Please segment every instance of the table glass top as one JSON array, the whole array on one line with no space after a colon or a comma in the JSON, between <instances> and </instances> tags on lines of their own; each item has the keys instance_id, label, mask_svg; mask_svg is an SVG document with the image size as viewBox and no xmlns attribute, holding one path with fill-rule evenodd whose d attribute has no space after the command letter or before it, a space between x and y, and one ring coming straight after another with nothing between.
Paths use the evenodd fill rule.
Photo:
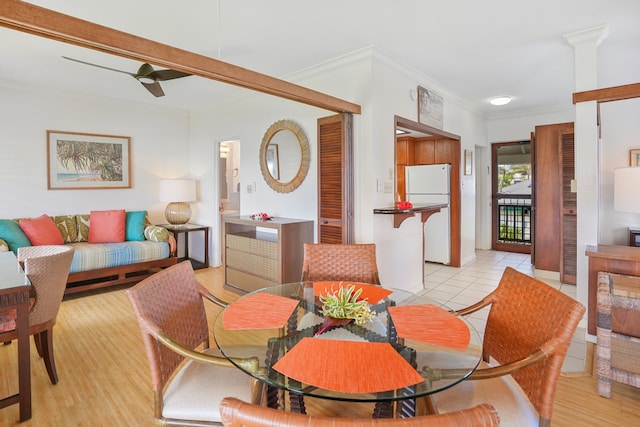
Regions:
<instances>
[{"instance_id":1,"label":"table glass top","mask_svg":"<svg viewBox=\"0 0 640 427\"><path fill-rule=\"evenodd\" d=\"M0 289L6 289L31 285L26 275L17 260L13 252L2 252L0 255Z\"/></svg>"},{"instance_id":2,"label":"table glass top","mask_svg":"<svg viewBox=\"0 0 640 427\"><path fill-rule=\"evenodd\" d=\"M222 353L229 359L253 357L258 359L259 367L256 372L235 364L252 376L274 387L305 395L340 400L372 402L407 399L426 395L450 387L466 378L477 366L482 356L481 338L475 329L463 318L453 314L446 308L428 298L400 290L360 284L354 284L363 290L360 298L366 298L374 314L374 318L360 325L353 321L345 325L330 328L318 334L325 320L319 298L330 290L350 285L344 282L301 282L266 288L244 295L220 313L214 324L214 337Z\"/></svg>"}]
</instances>

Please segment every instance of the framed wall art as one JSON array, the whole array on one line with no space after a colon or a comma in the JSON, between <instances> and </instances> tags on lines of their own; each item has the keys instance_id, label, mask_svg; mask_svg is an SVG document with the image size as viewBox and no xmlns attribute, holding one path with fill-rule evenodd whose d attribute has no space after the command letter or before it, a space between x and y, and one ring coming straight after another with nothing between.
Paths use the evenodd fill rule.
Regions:
<instances>
[{"instance_id":1,"label":"framed wall art","mask_svg":"<svg viewBox=\"0 0 640 427\"><path fill-rule=\"evenodd\" d=\"M438 129L442 130L443 126L443 100L442 96L433 91L420 86L417 87L418 98L418 122Z\"/></svg>"},{"instance_id":2,"label":"framed wall art","mask_svg":"<svg viewBox=\"0 0 640 427\"><path fill-rule=\"evenodd\" d=\"M630 166L632 167L636 167L640 166L640 149L631 149L630 152Z\"/></svg>"},{"instance_id":3,"label":"framed wall art","mask_svg":"<svg viewBox=\"0 0 640 427\"><path fill-rule=\"evenodd\" d=\"M76 189L114 189L131 188L130 137L47 130L47 178L49 190Z\"/></svg>"}]
</instances>

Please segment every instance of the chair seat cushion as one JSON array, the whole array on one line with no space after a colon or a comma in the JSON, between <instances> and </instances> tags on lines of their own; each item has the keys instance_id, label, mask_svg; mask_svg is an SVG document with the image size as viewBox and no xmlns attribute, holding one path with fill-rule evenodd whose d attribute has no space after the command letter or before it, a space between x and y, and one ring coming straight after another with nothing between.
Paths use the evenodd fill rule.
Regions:
<instances>
[{"instance_id":1,"label":"chair seat cushion","mask_svg":"<svg viewBox=\"0 0 640 427\"><path fill-rule=\"evenodd\" d=\"M231 396L251 403L251 378L239 369L235 368L207 365L189 360L178 373L168 387L164 394L163 418L175 419L221 422L221 418L218 409L221 401L224 397ZM207 353L215 355L219 354L213 349L209 349Z\"/></svg>"},{"instance_id":2,"label":"chair seat cushion","mask_svg":"<svg viewBox=\"0 0 640 427\"><path fill-rule=\"evenodd\" d=\"M481 380L466 380L444 391L436 393L432 396L439 412L444 413L452 412L463 409L467 409L482 403L487 403L494 406L500 418L500 426L505 427L526 427L539 425L539 416L524 392L511 375L494 378ZM491 367L483 362L478 369Z\"/></svg>"}]
</instances>

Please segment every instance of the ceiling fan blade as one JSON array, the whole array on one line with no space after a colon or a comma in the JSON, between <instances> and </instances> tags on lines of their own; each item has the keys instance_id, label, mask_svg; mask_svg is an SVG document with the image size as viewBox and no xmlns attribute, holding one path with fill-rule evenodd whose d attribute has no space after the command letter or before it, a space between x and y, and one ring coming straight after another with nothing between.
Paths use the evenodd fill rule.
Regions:
<instances>
[{"instance_id":1,"label":"ceiling fan blade","mask_svg":"<svg viewBox=\"0 0 640 427\"><path fill-rule=\"evenodd\" d=\"M133 77L136 77L136 75L132 73L121 70L116 69L104 66L91 63L76 59L64 56L62 56L62 58L79 63L95 67L104 69L121 73L129 75Z\"/></svg>"},{"instance_id":2,"label":"ceiling fan blade","mask_svg":"<svg viewBox=\"0 0 640 427\"><path fill-rule=\"evenodd\" d=\"M169 69L165 69L161 70L155 70L147 76L154 78L159 81L163 81L175 79L184 77L191 76L191 74L186 73Z\"/></svg>"},{"instance_id":3,"label":"ceiling fan blade","mask_svg":"<svg viewBox=\"0 0 640 427\"><path fill-rule=\"evenodd\" d=\"M147 83L141 82L142 85L152 94L157 97L161 97L165 95L159 83L157 82L151 83Z\"/></svg>"}]
</instances>

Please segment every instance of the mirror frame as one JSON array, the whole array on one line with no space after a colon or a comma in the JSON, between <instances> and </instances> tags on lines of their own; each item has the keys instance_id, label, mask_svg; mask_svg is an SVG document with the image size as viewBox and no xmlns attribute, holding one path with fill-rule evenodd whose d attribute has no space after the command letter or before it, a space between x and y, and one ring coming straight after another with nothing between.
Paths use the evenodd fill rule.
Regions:
<instances>
[{"instance_id":1,"label":"mirror frame","mask_svg":"<svg viewBox=\"0 0 640 427\"><path fill-rule=\"evenodd\" d=\"M279 193L288 193L297 189L303 182L308 172L310 163L310 150L308 140L302 128L296 123L290 120L281 120L272 124L264 134L260 148L259 157L261 172L266 183L274 190ZM277 180L270 174L267 163L267 149L272 138L279 132L284 130L288 130L294 134L300 146L301 152L301 160L299 168L293 179L288 182L283 183Z\"/></svg>"}]
</instances>

